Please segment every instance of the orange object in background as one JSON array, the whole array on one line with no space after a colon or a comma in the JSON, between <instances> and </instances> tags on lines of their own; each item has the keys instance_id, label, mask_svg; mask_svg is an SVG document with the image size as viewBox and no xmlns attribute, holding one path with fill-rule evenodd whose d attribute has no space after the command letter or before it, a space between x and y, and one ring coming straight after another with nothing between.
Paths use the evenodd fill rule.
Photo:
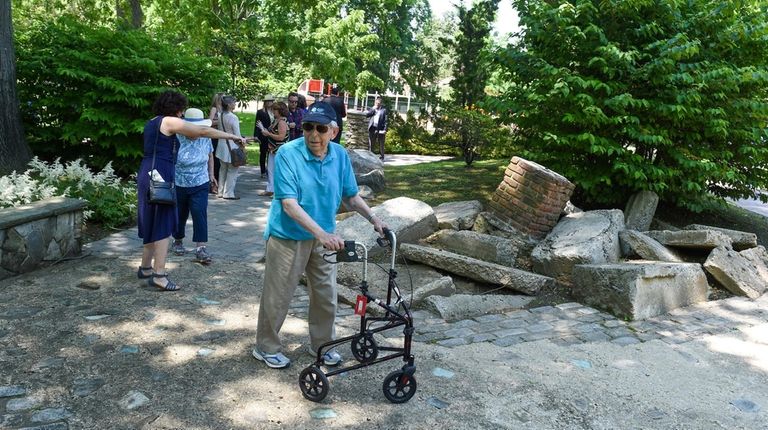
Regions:
<instances>
[{"instance_id":1,"label":"orange object in background","mask_svg":"<svg viewBox=\"0 0 768 430\"><path fill-rule=\"evenodd\" d=\"M309 79L308 82L307 88L307 92L313 94L321 94L323 91L324 82L323 80L315 79Z\"/></svg>"}]
</instances>

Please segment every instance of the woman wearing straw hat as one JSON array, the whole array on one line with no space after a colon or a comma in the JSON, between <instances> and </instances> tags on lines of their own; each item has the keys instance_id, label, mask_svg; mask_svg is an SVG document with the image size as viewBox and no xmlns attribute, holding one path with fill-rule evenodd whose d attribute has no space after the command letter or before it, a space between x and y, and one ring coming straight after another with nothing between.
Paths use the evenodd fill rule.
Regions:
<instances>
[{"instance_id":1,"label":"woman wearing straw hat","mask_svg":"<svg viewBox=\"0 0 768 430\"><path fill-rule=\"evenodd\" d=\"M182 255L186 252L183 242L185 234L187 220L191 213L193 224L193 240L196 244L195 258L198 263L209 264L212 260L206 246L208 238L207 217L208 195L211 185L218 186L214 172L213 146L210 138L202 137L191 139L181 134L177 134L180 145L176 166L175 182L177 195L178 224L173 236L175 240L172 247L173 252L177 255ZM202 110L190 108L185 111L183 120L199 126L210 127L213 121L209 119L204 119Z\"/></svg>"},{"instance_id":2,"label":"woman wearing straw hat","mask_svg":"<svg viewBox=\"0 0 768 430\"><path fill-rule=\"evenodd\" d=\"M143 249L141 263L137 273L138 279L146 279L149 286L160 288L166 291L175 291L181 288L168 279L165 265L169 246L169 238L176 229L178 218L175 206L150 203L148 199L150 175L155 169L165 182L175 181L175 171L176 155L179 144L176 134L180 134L193 139L203 136L211 138L233 139L246 144L248 139L233 134L225 133L212 128L195 125L180 118L187 106L187 98L181 93L174 91L166 91L160 95L154 103L153 110L156 116L146 123L144 130L144 156L137 174L138 196L138 236L143 239Z\"/></svg>"}]
</instances>

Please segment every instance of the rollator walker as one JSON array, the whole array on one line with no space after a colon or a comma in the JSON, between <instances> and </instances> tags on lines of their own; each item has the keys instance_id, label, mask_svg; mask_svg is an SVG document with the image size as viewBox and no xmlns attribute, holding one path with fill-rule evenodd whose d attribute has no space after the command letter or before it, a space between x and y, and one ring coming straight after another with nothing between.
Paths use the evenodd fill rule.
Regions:
<instances>
[{"instance_id":1,"label":"rollator walker","mask_svg":"<svg viewBox=\"0 0 768 430\"><path fill-rule=\"evenodd\" d=\"M412 338L414 331L413 321L408 304L404 301L395 280L397 275L395 263L397 245L395 233L388 229L384 229L385 238L377 238L378 246L390 248L391 254L386 301L379 299L370 292L367 280L368 268L368 250L364 244L353 241L345 241L345 248L335 253L325 254L325 258L336 254L336 262L363 262L363 279L359 287L360 293L357 297L355 313L360 315L360 328L358 333L328 342L320 346L317 351L316 361L302 371L299 377L299 383L303 396L309 400L320 403L329 393L329 377L401 357L404 363L401 369L389 373L383 381L383 394L391 403L405 403L413 397L417 388L415 373L414 357L411 351ZM322 356L326 352L349 341L352 354L358 363L327 371L320 369L323 364ZM373 335L403 326L404 341L402 347L391 347L378 345ZM383 317L367 316L367 305L373 303L384 309L385 313Z\"/></svg>"}]
</instances>

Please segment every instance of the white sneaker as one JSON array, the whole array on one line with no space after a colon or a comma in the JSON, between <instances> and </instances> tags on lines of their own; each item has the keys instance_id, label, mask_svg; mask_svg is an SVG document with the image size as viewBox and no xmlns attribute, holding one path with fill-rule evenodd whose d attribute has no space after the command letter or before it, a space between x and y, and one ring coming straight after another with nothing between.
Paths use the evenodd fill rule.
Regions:
<instances>
[{"instance_id":1,"label":"white sneaker","mask_svg":"<svg viewBox=\"0 0 768 430\"><path fill-rule=\"evenodd\" d=\"M324 365L332 367L339 365L343 360L340 354L334 350L332 350L325 353L322 357Z\"/></svg>"},{"instance_id":2,"label":"white sneaker","mask_svg":"<svg viewBox=\"0 0 768 430\"><path fill-rule=\"evenodd\" d=\"M257 359L264 362L268 367L278 369L286 368L290 365L291 361L285 356L279 352L275 354L268 354L264 353L257 348L252 349L252 356Z\"/></svg>"}]
</instances>

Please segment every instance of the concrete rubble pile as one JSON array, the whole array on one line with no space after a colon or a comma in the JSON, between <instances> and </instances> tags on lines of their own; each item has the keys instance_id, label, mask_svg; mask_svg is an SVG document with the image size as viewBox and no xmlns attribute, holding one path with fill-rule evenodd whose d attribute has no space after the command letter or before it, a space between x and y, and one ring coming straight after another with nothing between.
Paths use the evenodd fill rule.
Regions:
<instances>
[{"instance_id":1,"label":"concrete rubble pile","mask_svg":"<svg viewBox=\"0 0 768 430\"><path fill-rule=\"evenodd\" d=\"M448 320L512 311L526 306L539 294L557 288L566 288L582 303L630 320L645 319L696 303L707 301L710 293L707 276L734 294L756 299L768 288L768 253L751 233L693 224L679 230L650 230L651 226L664 225L654 218L659 196L647 190L631 196L625 209L582 211L569 202L574 186L567 179L535 163L514 156L486 212L479 201L448 202L433 208L423 202L403 197L387 201L372 209L398 233L398 255L410 262L397 265L398 283L409 301L413 290L413 306L428 309ZM376 235L360 215L339 216L337 231L344 237L365 243L382 267L390 265L382 249L375 245ZM355 263L343 263L339 268L340 301L354 303L356 286L362 281L362 269ZM386 271L369 267L369 286L386 291ZM366 151L353 150L360 162L374 163L375 154L366 158ZM467 288L475 290L475 294L464 294Z\"/></svg>"}]
</instances>

